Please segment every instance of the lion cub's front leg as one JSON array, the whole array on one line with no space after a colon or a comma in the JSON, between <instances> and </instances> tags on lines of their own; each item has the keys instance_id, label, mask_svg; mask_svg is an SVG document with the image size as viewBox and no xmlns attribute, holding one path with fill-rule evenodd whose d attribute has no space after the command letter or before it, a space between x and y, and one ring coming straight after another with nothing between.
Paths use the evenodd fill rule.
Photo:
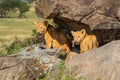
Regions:
<instances>
[{"instance_id":1,"label":"lion cub's front leg","mask_svg":"<svg viewBox=\"0 0 120 80\"><path fill-rule=\"evenodd\" d=\"M45 35L46 48L46 49L50 49L52 45L52 39L51 35L47 32Z\"/></svg>"},{"instance_id":2,"label":"lion cub's front leg","mask_svg":"<svg viewBox=\"0 0 120 80\"><path fill-rule=\"evenodd\" d=\"M96 37L93 35L87 35L83 41L82 41L80 45L80 49L81 51L80 52L82 53L93 49L98 47L98 43Z\"/></svg>"},{"instance_id":3,"label":"lion cub's front leg","mask_svg":"<svg viewBox=\"0 0 120 80\"><path fill-rule=\"evenodd\" d=\"M87 49L86 46L88 46L83 43L81 43L80 46L80 53L84 53Z\"/></svg>"},{"instance_id":4,"label":"lion cub's front leg","mask_svg":"<svg viewBox=\"0 0 120 80\"><path fill-rule=\"evenodd\" d=\"M45 42L46 40L46 49L50 49L52 44L52 41L51 40L47 40L46 38Z\"/></svg>"}]
</instances>

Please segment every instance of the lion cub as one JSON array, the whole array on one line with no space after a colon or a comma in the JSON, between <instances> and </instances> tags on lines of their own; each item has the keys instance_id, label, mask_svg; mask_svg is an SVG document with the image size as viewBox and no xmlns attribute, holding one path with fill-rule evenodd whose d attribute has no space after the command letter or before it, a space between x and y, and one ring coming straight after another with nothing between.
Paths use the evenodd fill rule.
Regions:
<instances>
[{"instance_id":1,"label":"lion cub","mask_svg":"<svg viewBox=\"0 0 120 80\"><path fill-rule=\"evenodd\" d=\"M98 47L98 43L95 35L89 35L87 34L85 29L82 29L82 30L74 32L75 31L71 31L72 34L74 39L73 42L74 43L78 45L79 43L80 47L80 53L83 53L84 52Z\"/></svg>"},{"instance_id":2,"label":"lion cub","mask_svg":"<svg viewBox=\"0 0 120 80\"><path fill-rule=\"evenodd\" d=\"M70 50L69 43L67 37L60 29L52 27L53 26L49 25L47 21L44 22L34 22L36 29L36 30L39 35L44 35L44 37L46 44L46 49L50 49L51 47L55 48L59 48L65 50L67 54L68 57Z\"/></svg>"}]
</instances>

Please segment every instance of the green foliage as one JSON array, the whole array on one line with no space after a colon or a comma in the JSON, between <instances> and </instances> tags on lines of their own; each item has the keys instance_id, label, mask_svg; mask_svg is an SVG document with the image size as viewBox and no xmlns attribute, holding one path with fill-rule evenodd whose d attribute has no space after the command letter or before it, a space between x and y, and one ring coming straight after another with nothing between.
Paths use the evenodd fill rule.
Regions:
<instances>
[{"instance_id":1,"label":"green foliage","mask_svg":"<svg viewBox=\"0 0 120 80\"><path fill-rule=\"evenodd\" d=\"M0 3L1 7L0 8L0 17L7 17L9 13L10 15L12 11L13 12L17 10L16 9L18 6L20 2L20 0L2 0Z\"/></svg>"},{"instance_id":2,"label":"green foliage","mask_svg":"<svg viewBox=\"0 0 120 80\"><path fill-rule=\"evenodd\" d=\"M22 14L26 12L29 11L30 6L25 2L21 2L18 7L18 8L20 12L19 16L20 18L24 15Z\"/></svg>"},{"instance_id":3,"label":"green foliage","mask_svg":"<svg viewBox=\"0 0 120 80\"><path fill-rule=\"evenodd\" d=\"M100 78L96 78L96 80L103 80Z\"/></svg>"},{"instance_id":4,"label":"green foliage","mask_svg":"<svg viewBox=\"0 0 120 80\"><path fill-rule=\"evenodd\" d=\"M0 46L0 55L7 55L7 53L6 49L7 45L3 44L5 45L0 44L3 46ZM3 43L3 40L0 40L1 43Z\"/></svg>"},{"instance_id":5,"label":"green foliage","mask_svg":"<svg viewBox=\"0 0 120 80\"><path fill-rule=\"evenodd\" d=\"M29 46L34 44L33 40L31 39L33 38L26 38L28 39L24 39L22 42L22 47L24 47Z\"/></svg>"},{"instance_id":6,"label":"green foliage","mask_svg":"<svg viewBox=\"0 0 120 80\"><path fill-rule=\"evenodd\" d=\"M18 53L23 47L26 47L34 44L33 39L34 38L29 38L22 40L24 41L19 40L16 36L16 39L9 45L8 46L4 45L1 47L4 48L0 50L0 55L7 55ZM4 53L5 54L3 54L3 53Z\"/></svg>"},{"instance_id":7,"label":"green foliage","mask_svg":"<svg viewBox=\"0 0 120 80\"><path fill-rule=\"evenodd\" d=\"M35 27L32 31L32 36L35 36L37 32L36 31Z\"/></svg>"},{"instance_id":8,"label":"green foliage","mask_svg":"<svg viewBox=\"0 0 120 80\"><path fill-rule=\"evenodd\" d=\"M61 80L63 76L63 74L62 76L64 69L65 71L65 66L63 60L58 66L58 71L59 69L57 76L57 80Z\"/></svg>"},{"instance_id":9,"label":"green foliage","mask_svg":"<svg viewBox=\"0 0 120 80\"><path fill-rule=\"evenodd\" d=\"M35 0L25 0L28 1L30 3L34 2L32 1L37 1Z\"/></svg>"},{"instance_id":10,"label":"green foliage","mask_svg":"<svg viewBox=\"0 0 120 80\"><path fill-rule=\"evenodd\" d=\"M13 9L16 8L17 4L18 3L20 3L18 1L20 0L1 0L0 5L1 3L1 8L5 9L3 10L8 10L8 11L12 9L13 7Z\"/></svg>"},{"instance_id":11,"label":"green foliage","mask_svg":"<svg viewBox=\"0 0 120 80\"><path fill-rule=\"evenodd\" d=\"M7 49L7 53L8 55L19 52L22 47L21 43L22 45L22 43L19 39L15 38L17 39L9 45L6 49Z\"/></svg>"},{"instance_id":12,"label":"green foliage","mask_svg":"<svg viewBox=\"0 0 120 80\"><path fill-rule=\"evenodd\" d=\"M18 9L20 13L19 16L20 17L24 16L23 15L23 13L27 12L29 10L30 6L27 6L29 5L25 2L21 0L1 0L0 3L0 17L11 17L17 10Z\"/></svg>"}]
</instances>

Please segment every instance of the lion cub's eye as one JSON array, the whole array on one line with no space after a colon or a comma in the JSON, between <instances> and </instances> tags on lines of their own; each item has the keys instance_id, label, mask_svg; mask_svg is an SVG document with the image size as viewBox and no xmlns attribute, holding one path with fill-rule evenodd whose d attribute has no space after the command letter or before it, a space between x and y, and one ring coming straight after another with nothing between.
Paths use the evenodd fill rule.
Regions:
<instances>
[{"instance_id":1,"label":"lion cub's eye","mask_svg":"<svg viewBox=\"0 0 120 80\"><path fill-rule=\"evenodd\" d=\"M80 37L79 35L78 38Z\"/></svg>"}]
</instances>

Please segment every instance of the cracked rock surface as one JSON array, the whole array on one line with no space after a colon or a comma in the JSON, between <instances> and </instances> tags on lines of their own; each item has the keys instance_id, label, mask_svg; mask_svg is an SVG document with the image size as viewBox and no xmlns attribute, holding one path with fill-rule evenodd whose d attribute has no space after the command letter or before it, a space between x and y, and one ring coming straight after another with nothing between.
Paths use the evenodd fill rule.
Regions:
<instances>
[{"instance_id":1,"label":"cracked rock surface","mask_svg":"<svg viewBox=\"0 0 120 80\"><path fill-rule=\"evenodd\" d=\"M86 29L88 34L92 34L90 33L97 35L98 38L99 36L101 41L103 38L103 43L107 43L113 40L119 40L120 38L120 0L37 0L35 8L35 10L38 16L44 18L53 18L55 22L56 23L61 26L62 26L62 29L65 29L67 34L71 35L71 30L75 31L83 29L83 28Z\"/></svg>"},{"instance_id":2,"label":"cracked rock surface","mask_svg":"<svg viewBox=\"0 0 120 80\"><path fill-rule=\"evenodd\" d=\"M81 22L90 26L91 29L100 29L98 28L103 29L117 29L119 28L120 30L120 0L114 0L116 1L112 0L43 0L45 1L41 0L38 0L36 3L36 8L35 6L36 12L40 17L48 18L49 17L53 17L51 18L58 16L56 17L65 18L79 22Z\"/></svg>"}]
</instances>

